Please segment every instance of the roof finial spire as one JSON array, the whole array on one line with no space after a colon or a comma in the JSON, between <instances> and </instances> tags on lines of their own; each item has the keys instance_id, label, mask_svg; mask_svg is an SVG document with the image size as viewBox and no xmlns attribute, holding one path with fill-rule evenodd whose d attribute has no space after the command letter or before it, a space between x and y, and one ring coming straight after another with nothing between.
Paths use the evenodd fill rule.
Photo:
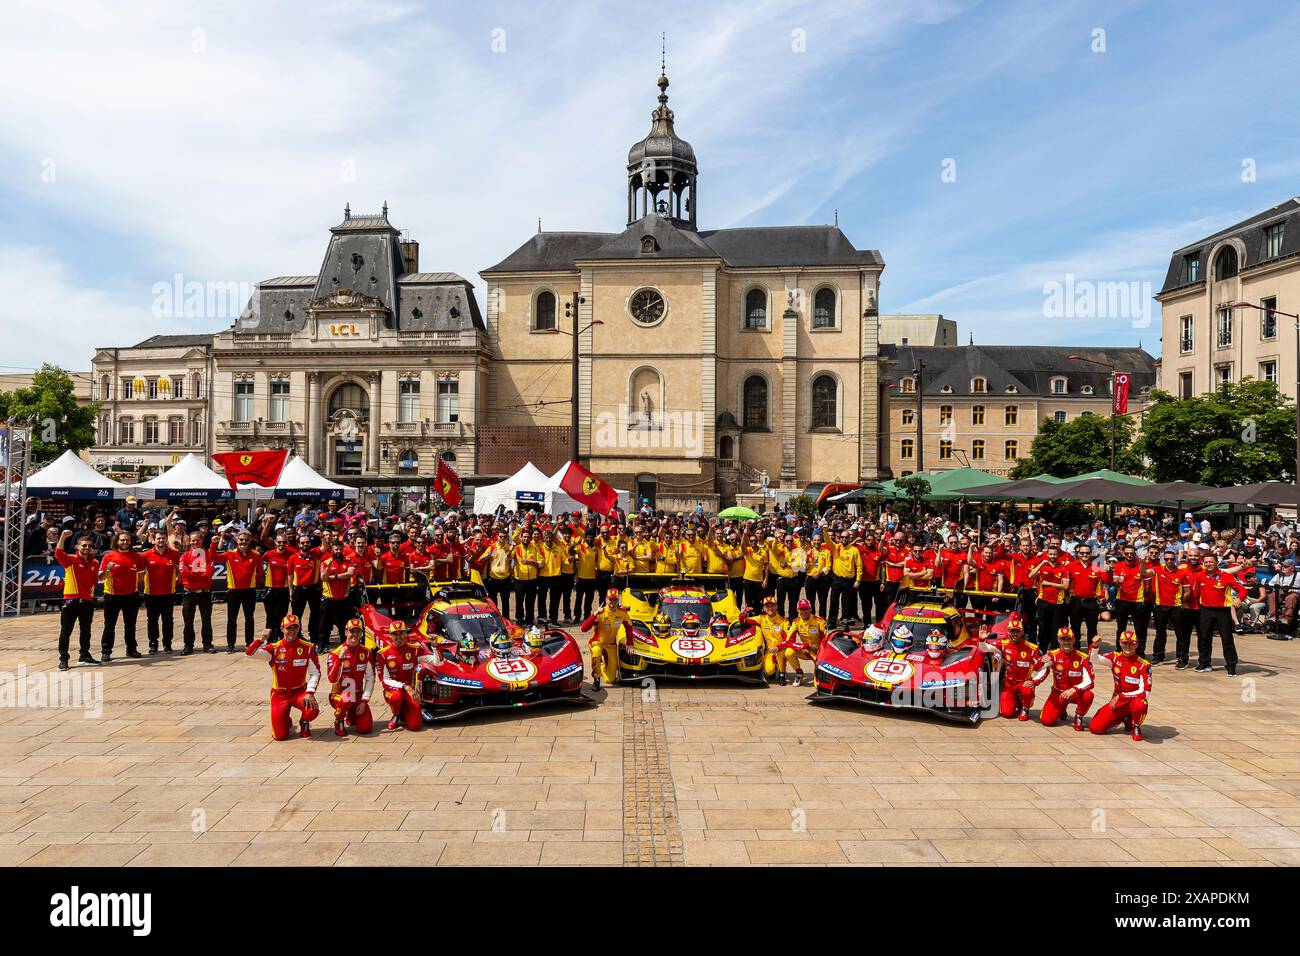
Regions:
<instances>
[{"instance_id":1,"label":"roof finial spire","mask_svg":"<svg viewBox=\"0 0 1300 956\"><path fill-rule=\"evenodd\" d=\"M661 75L666 75L666 32L661 34Z\"/></svg>"},{"instance_id":2,"label":"roof finial spire","mask_svg":"<svg viewBox=\"0 0 1300 956\"><path fill-rule=\"evenodd\" d=\"M382 206L382 214L385 221L389 220L388 219L388 204L385 200Z\"/></svg>"},{"instance_id":3,"label":"roof finial spire","mask_svg":"<svg viewBox=\"0 0 1300 956\"><path fill-rule=\"evenodd\" d=\"M542 220L540 216L538 219L538 233L540 234L542 231Z\"/></svg>"},{"instance_id":4,"label":"roof finial spire","mask_svg":"<svg viewBox=\"0 0 1300 956\"><path fill-rule=\"evenodd\" d=\"M344 217L345 221L350 220L350 202L345 204L345 208Z\"/></svg>"},{"instance_id":5,"label":"roof finial spire","mask_svg":"<svg viewBox=\"0 0 1300 956\"><path fill-rule=\"evenodd\" d=\"M834 223L837 228L839 226L838 211L837 206L834 211Z\"/></svg>"}]
</instances>

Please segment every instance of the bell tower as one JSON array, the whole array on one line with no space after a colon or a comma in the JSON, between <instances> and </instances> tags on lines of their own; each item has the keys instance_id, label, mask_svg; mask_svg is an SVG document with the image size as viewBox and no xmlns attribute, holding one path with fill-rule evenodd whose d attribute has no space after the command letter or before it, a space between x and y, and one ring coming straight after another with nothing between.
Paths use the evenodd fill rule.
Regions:
<instances>
[{"instance_id":1,"label":"bell tower","mask_svg":"<svg viewBox=\"0 0 1300 956\"><path fill-rule=\"evenodd\" d=\"M652 125L649 134L628 151L627 221L629 225L649 215L656 215L669 220L677 227L695 229L697 221L696 192L697 170L695 154L691 145L676 134L674 127L674 113L668 106L666 62L661 59L661 72L658 78L658 106L651 114Z\"/></svg>"}]
</instances>

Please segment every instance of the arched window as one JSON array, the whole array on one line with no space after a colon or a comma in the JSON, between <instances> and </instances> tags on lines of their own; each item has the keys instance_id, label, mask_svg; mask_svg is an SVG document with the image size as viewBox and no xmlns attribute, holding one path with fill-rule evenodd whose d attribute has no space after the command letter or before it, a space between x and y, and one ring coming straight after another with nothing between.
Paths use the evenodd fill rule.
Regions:
<instances>
[{"instance_id":1,"label":"arched window","mask_svg":"<svg viewBox=\"0 0 1300 956\"><path fill-rule=\"evenodd\" d=\"M745 380L743 387L743 409L742 413L743 427L748 430L765 430L768 426L768 386L765 379L758 375L752 375Z\"/></svg>"},{"instance_id":2,"label":"arched window","mask_svg":"<svg viewBox=\"0 0 1300 956\"><path fill-rule=\"evenodd\" d=\"M827 287L823 287L816 292L814 299L813 329L834 328L836 324L836 294L834 289Z\"/></svg>"},{"instance_id":3,"label":"arched window","mask_svg":"<svg viewBox=\"0 0 1300 956\"><path fill-rule=\"evenodd\" d=\"M542 291L537 295L535 303L535 313L534 330L548 330L556 328L556 297L551 291Z\"/></svg>"},{"instance_id":4,"label":"arched window","mask_svg":"<svg viewBox=\"0 0 1300 956\"><path fill-rule=\"evenodd\" d=\"M1238 272L1238 258L1236 250L1232 245L1224 247L1216 256L1214 265L1216 282L1236 276Z\"/></svg>"},{"instance_id":5,"label":"arched window","mask_svg":"<svg viewBox=\"0 0 1300 956\"><path fill-rule=\"evenodd\" d=\"M359 417L368 417L369 411L369 399L367 391L356 383L347 383L338 387L331 395L329 403L329 412L331 416L340 410L347 409L353 412Z\"/></svg>"},{"instance_id":6,"label":"arched window","mask_svg":"<svg viewBox=\"0 0 1300 956\"><path fill-rule=\"evenodd\" d=\"M744 328L749 329L767 329L767 294L764 289L754 288L747 293L745 303L745 317Z\"/></svg>"},{"instance_id":7,"label":"arched window","mask_svg":"<svg viewBox=\"0 0 1300 956\"><path fill-rule=\"evenodd\" d=\"M812 428L835 428L838 424L838 389L836 380L831 375L821 375L814 379L812 386Z\"/></svg>"},{"instance_id":8,"label":"arched window","mask_svg":"<svg viewBox=\"0 0 1300 956\"><path fill-rule=\"evenodd\" d=\"M985 378L981 377L976 377L971 380L971 389L972 393L981 394L986 392L987 388L987 382Z\"/></svg>"},{"instance_id":9,"label":"arched window","mask_svg":"<svg viewBox=\"0 0 1300 956\"><path fill-rule=\"evenodd\" d=\"M449 464L449 465L453 464L457 461L457 457L454 451L449 450L440 454L440 460Z\"/></svg>"},{"instance_id":10,"label":"arched window","mask_svg":"<svg viewBox=\"0 0 1300 956\"><path fill-rule=\"evenodd\" d=\"M734 439L729 435L721 437L719 445L719 459L724 462L731 462L734 457Z\"/></svg>"},{"instance_id":11,"label":"arched window","mask_svg":"<svg viewBox=\"0 0 1300 956\"><path fill-rule=\"evenodd\" d=\"M419 458L418 452L414 449L410 448L406 448L400 452L398 460L398 469L400 474L414 474L418 472Z\"/></svg>"},{"instance_id":12,"label":"arched window","mask_svg":"<svg viewBox=\"0 0 1300 956\"><path fill-rule=\"evenodd\" d=\"M914 449L915 447L913 439L903 439L900 443L900 458L903 460L910 460L914 458Z\"/></svg>"}]
</instances>

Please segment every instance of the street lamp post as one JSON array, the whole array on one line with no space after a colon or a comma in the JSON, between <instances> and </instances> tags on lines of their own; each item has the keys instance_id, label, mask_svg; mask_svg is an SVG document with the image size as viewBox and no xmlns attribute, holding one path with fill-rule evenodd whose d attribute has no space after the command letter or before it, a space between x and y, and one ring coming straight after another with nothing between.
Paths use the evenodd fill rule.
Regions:
<instances>
[{"instance_id":1,"label":"street lamp post","mask_svg":"<svg viewBox=\"0 0 1300 956\"><path fill-rule=\"evenodd\" d=\"M1296 340L1296 372L1297 376L1296 389L1296 423L1297 431L1296 436L1295 463L1296 467L1295 478L1296 483L1300 487L1300 315L1282 312L1276 309L1269 309L1251 302L1241 301L1233 304L1232 308L1249 308L1270 313L1275 316L1285 317L1295 322ZM1296 526L1300 529L1300 499L1297 503Z\"/></svg>"},{"instance_id":2,"label":"street lamp post","mask_svg":"<svg viewBox=\"0 0 1300 956\"><path fill-rule=\"evenodd\" d=\"M923 413L923 386L924 362L918 359L916 368L912 371L916 381L917 405L917 474L924 473L924 443L925 439Z\"/></svg>"},{"instance_id":3,"label":"street lamp post","mask_svg":"<svg viewBox=\"0 0 1300 956\"><path fill-rule=\"evenodd\" d=\"M1069 355L1070 360L1092 364L1107 368L1111 375L1111 386L1110 390L1111 400L1110 427L1110 470L1114 472L1116 461L1116 423L1115 400L1115 372L1116 368L1113 364L1076 355Z\"/></svg>"},{"instance_id":4,"label":"street lamp post","mask_svg":"<svg viewBox=\"0 0 1300 956\"><path fill-rule=\"evenodd\" d=\"M585 303L585 298L575 292L565 304L565 318L571 320L573 330L569 332L556 327L546 331L555 334L570 334L572 338L571 363L571 395L569 401L571 406L570 423L569 460L579 462L579 336L596 325L602 325L603 321L594 319L584 327L579 328L580 306Z\"/></svg>"}]
</instances>

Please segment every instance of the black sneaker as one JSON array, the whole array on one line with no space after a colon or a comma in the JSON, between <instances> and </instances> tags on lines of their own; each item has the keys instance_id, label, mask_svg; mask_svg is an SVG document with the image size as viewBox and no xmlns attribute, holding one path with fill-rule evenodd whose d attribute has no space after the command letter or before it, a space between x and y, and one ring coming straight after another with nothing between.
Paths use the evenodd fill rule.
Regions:
<instances>
[{"instance_id":1,"label":"black sneaker","mask_svg":"<svg viewBox=\"0 0 1300 956\"><path fill-rule=\"evenodd\" d=\"M67 671L69 668L69 662L61 660L58 665L58 670L63 671Z\"/></svg>"},{"instance_id":2,"label":"black sneaker","mask_svg":"<svg viewBox=\"0 0 1300 956\"><path fill-rule=\"evenodd\" d=\"M212 654L217 653L217 649L212 645L205 645L202 649L203 653L208 654Z\"/></svg>"},{"instance_id":3,"label":"black sneaker","mask_svg":"<svg viewBox=\"0 0 1300 956\"><path fill-rule=\"evenodd\" d=\"M150 644L148 650L148 655L153 656L157 655L159 652L159 647L155 644Z\"/></svg>"},{"instance_id":4,"label":"black sneaker","mask_svg":"<svg viewBox=\"0 0 1300 956\"><path fill-rule=\"evenodd\" d=\"M1227 677L1233 678L1237 678L1237 674L1235 669L1229 669L1225 671Z\"/></svg>"},{"instance_id":5,"label":"black sneaker","mask_svg":"<svg viewBox=\"0 0 1300 956\"><path fill-rule=\"evenodd\" d=\"M227 654L232 654L236 652L236 647L233 643L227 646L226 651Z\"/></svg>"},{"instance_id":6,"label":"black sneaker","mask_svg":"<svg viewBox=\"0 0 1300 956\"><path fill-rule=\"evenodd\" d=\"M100 665L100 661L87 654L88 655L83 655L78 658L78 663L80 664L98 666Z\"/></svg>"},{"instance_id":7,"label":"black sneaker","mask_svg":"<svg viewBox=\"0 0 1300 956\"><path fill-rule=\"evenodd\" d=\"M193 654L193 647L188 647L183 648L181 652L181 656L189 656Z\"/></svg>"},{"instance_id":8,"label":"black sneaker","mask_svg":"<svg viewBox=\"0 0 1300 956\"><path fill-rule=\"evenodd\" d=\"M110 652L105 651L101 653L101 657L100 659L101 663L107 663L111 661L112 657Z\"/></svg>"},{"instance_id":9,"label":"black sneaker","mask_svg":"<svg viewBox=\"0 0 1300 956\"><path fill-rule=\"evenodd\" d=\"M1189 668L1189 663L1185 661L1178 661L1175 665L1175 670L1183 670Z\"/></svg>"},{"instance_id":10,"label":"black sneaker","mask_svg":"<svg viewBox=\"0 0 1300 956\"><path fill-rule=\"evenodd\" d=\"M1152 666L1157 666L1165 663L1166 659L1162 654L1153 658L1151 662Z\"/></svg>"},{"instance_id":11,"label":"black sneaker","mask_svg":"<svg viewBox=\"0 0 1300 956\"><path fill-rule=\"evenodd\" d=\"M1212 665L1206 664L1200 664L1195 668L1195 672L1199 673L1203 673L1212 671L1213 669Z\"/></svg>"},{"instance_id":12,"label":"black sneaker","mask_svg":"<svg viewBox=\"0 0 1300 956\"><path fill-rule=\"evenodd\" d=\"M125 656L132 659L140 659L144 656L137 650L128 650Z\"/></svg>"}]
</instances>

